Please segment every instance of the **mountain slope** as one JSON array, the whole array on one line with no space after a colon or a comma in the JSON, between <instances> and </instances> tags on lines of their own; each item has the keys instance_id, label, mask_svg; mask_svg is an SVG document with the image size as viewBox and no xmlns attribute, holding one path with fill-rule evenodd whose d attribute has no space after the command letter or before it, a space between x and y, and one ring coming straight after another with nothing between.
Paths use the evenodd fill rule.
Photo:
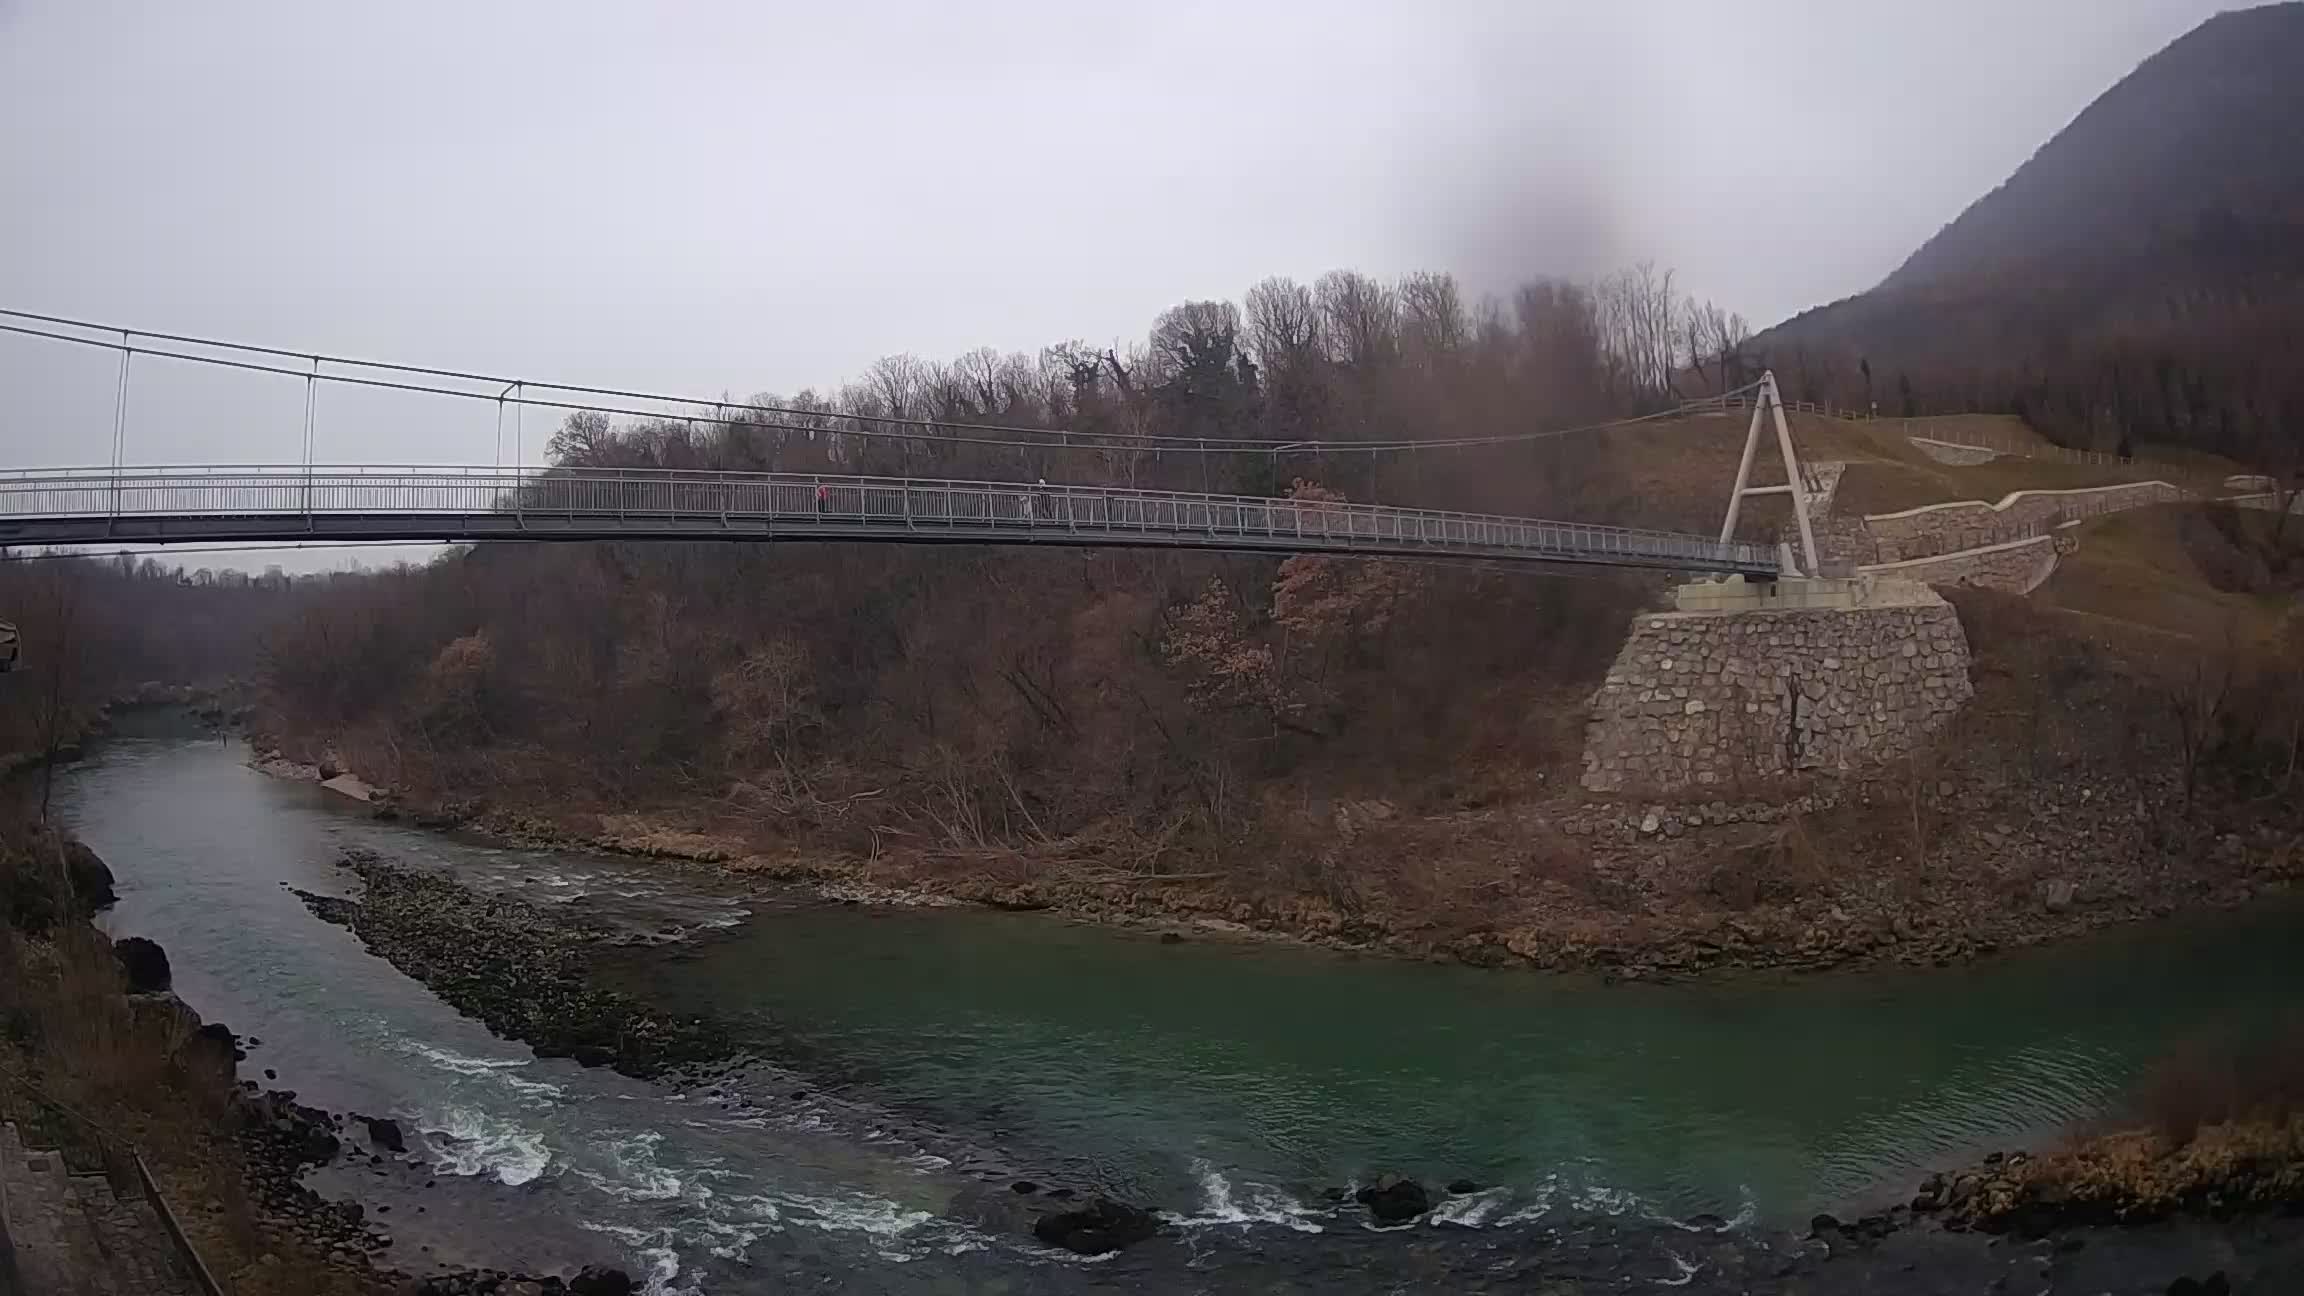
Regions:
<instances>
[{"instance_id":1,"label":"mountain slope","mask_svg":"<svg viewBox=\"0 0 2304 1296\"><path fill-rule=\"evenodd\" d=\"M2292 233L2304 212L2304 4L2287 3L2219 14L2163 49L2097 99L2018 171L1920 248L1882 286L1892 291L1981 274L2046 259L2118 258L2196 242L2217 246L2252 243L2249 234Z\"/></svg>"},{"instance_id":2,"label":"mountain slope","mask_svg":"<svg viewBox=\"0 0 2304 1296\"><path fill-rule=\"evenodd\" d=\"M1878 403L1884 413L2020 407L2060 440L2104 446L2150 441L2195 444L2268 462L2292 458L2304 418L2304 379L2289 354L2304 317L2304 2L2221 13L2159 52L2099 98L2003 184L1976 202L1871 292L1808 312L1762 335L1759 348L1801 394Z\"/></svg>"}]
</instances>

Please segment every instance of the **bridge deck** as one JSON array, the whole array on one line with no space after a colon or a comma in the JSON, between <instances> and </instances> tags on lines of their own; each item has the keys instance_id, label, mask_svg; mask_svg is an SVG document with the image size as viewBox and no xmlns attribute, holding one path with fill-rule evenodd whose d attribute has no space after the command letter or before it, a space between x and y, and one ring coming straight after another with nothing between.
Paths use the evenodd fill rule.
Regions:
<instances>
[{"instance_id":1,"label":"bridge deck","mask_svg":"<svg viewBox=\"0 0 2304 1296\"><path fill-rule=\"evenodd\" d=\"M1092 487L783 474L567 469L172 467L40 470L0 476L0 545L343 540L401 541L666 539L805 540L1075 545L1476 557L1763 575L1779 570L1773 546L1663 531L1377 505Z\"/></svg>"}]
</instances>

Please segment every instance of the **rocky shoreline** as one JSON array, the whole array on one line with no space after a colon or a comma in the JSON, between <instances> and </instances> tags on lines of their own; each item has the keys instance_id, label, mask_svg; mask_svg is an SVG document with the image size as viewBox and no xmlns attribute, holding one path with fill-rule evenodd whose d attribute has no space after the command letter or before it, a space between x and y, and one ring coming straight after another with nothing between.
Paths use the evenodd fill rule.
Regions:
<instances>
[{"instance_id":1,"label":"rocky shoreline","mask_svg":"<svg viewBox=\"0 0 2304 1296\"><path fill-rule=\"evenodd\" d=\"M372 951L499 1035L527 1043L540 1057L563 1057L649 1080L676 1074L717 1094L735 1089L740 1063L724 1029L704 1018L657 1016L626 996L590 984L588 952L612 939L609 932L517 900L479 893L449 878L353 849L338 861L364 884L359 901L295 891L316 917L351 929ZM978 1171L986 1186L961 1193L951 1205L951 1215L981 1227L1034 1237L1045 1244L1088 1256L1110 1252L1152 1236L1160 1227L1154 1211L1090 1192L988 1169Z\"/></svg>"},{"instance_id":2,"label":"rocky shoreline","mask_svg":"<svg viewBox=\"0 0 2304 1296\"><path fill-rule=\"evenodd\" d=\"M299 1104L292 1090L260 1090L254 1081L244 1081L234 1111L259 1228L274 1236L293 1235L334 1268L375 1280L398 1296L471 1296L489 1292L510 1296L630 1296L638 1287L623 1270L589 1265L570 1277L478 1269L414 1275L383 1261L394 1239L353 1200L329 1201L300 1181L307 1171L338 1161L363 1158L354 1130L367 1145L366 1160L375 1167L396 1160L420 1175L428 1170L419 1158L407 1157L404 1137L397 1123L389 1119L337 1114Z\"/></svg>"},{"instance_id":3,"label":"rocky shoreline","mask_svg":"<svg viewBox=\"0 0 2304 1296\"><path fill-rule=\"evenodd\" d=\"M2180 1142L2154 1130L2132 1129L2086 1137L2040 1156L2020 1152L1987 1156L1979 1165L1924 1180L1910 1207L1916 1215L1933 1216L1950 1229L2036 1237L2081 1227L2131 1226L2190 1216L2223 1219L2252 1214L2304 1215L2304 1115L2257 1117L2204 1126Z\"/></svg>"},{"instance_id":4,"label":"rocky shoreline","mask_svg":"<svg viewBox=\"0 0 2304 1296\"><path fill-rule=\"evenodd\" d=\"M1589 973L1608 981L1669 981L1757 972L1801 974L1869 966L1944 967L2137 921L2233 907L2304 884L2304 827L2291 818L2222 826L2211 815L2170 843L2145 803L2171 793L2098 772L2007 806L1994 790L1945 781L1931 788L1948 823L1921 851L1946 883L1927 901L1884 893L1771 897L1771 855L1835 815L1859 823L1912 789L1876 778L1828 782L1789 800L1648 805L1563 797L1471 816L1485 834L1574 844L1604 905L1528 883L1548 918L1447 927L1301 895L1243 895L1215 878L1118 875L1103 869L1036 867L1030 850L1013 851L1012 867L948 870L891 850L868 858L789 843L768 848L695 808L624 814L548 813L474 797L424 801L363 781L331 756L306 765L273 752L251 761L261 773L323 783L372 806L375 815L521 848L580 850L710 866L736 878L803 886L830 900L906 906L972 905L1045 912L1068 920L1224 940L1280 941L1315 948L1484 967ZM1395 850L1423 849L1387 803L1339 803L1336 828L1345 845L1407 830ZM2049 879L2009 893L2010 860ZM1858 849L1894 855L1913 844L1858 835Z\"/></svg>"},{"instance_id":5,"label":"rocky shoreline","mask_svg":"<svg viewBox=\"0 0 2304 1296\"><path fill-rule=\"evenodd\" d=\"M540 1057L568 1057L585 1066L607 1066L640 1079L727 1060L731 1047L722 1028L699 1017L667 1017L650 1012L626 996L592 985L587 971L587 948L607 939L608 933L508 898L486 896L438 875L389 863L372 852L347 850L338 863L363 881L360 901L295 892L317 917L352 929L371 950L501 1036L527 1042Z\"/></svg>"},{"instance_id":6,"label":"rocky shoreline","mask_svg":"<svg viewBox=\"0 0 2304 1296\"><path fill-rule=\"evenodd\" d=\"M1447 934L1392 927L1368 913L1348 915L1317 901L1241 897L1203 882L1049 876L1018 883L980 874L923 881L862 858L794 850L764 855L740 838L668 821L622 815L614 825L585 824L603 816L550 817L471 801L412 808L380 792L375 813L520 848L580 850L714 867L734 877L808 886L829 900L911 906L970 905L1041 912L1076 921L1219 939L1279 941L1333 950L1484 967L1591 973L1612 981L1669 981L1748 972L1812 973L1869 966L1943 967L2181 912L2226 909L2292 890L2304 876L2304 854L2281 836L2251 843L2231 834L2212 835L2211 851L2231 864L2216 875L2178 883L2139 862L2131 871L2152 876L2151 885L2082 887L2062 882L2014 904L1984 903L1957 917L1920 911L1861 910L1823 899L1783 906L1727 906L1683 924L1652 929L1632 939L1584 930L1478 930ZM1755 822L1752 807L1694 807L1660 816L1653 810L1576 820L1606 869L1637 874L1641 855L1683 858L1703 848L1702 832ZM1974 828L1982 854L2009 849L2016 830L1986 824ZM2134 828L2124 822L2099 824L2107 834Z\"/></svg>"}]
</instances>

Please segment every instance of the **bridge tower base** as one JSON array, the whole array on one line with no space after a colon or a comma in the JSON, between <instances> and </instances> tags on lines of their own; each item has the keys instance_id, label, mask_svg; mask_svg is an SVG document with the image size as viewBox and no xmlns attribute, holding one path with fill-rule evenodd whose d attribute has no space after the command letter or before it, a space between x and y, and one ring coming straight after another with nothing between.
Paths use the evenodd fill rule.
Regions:
<instances>
[{"instance_id":1,"label":"bridge tower base","mask_svg":"<svg viewBox=\"0 0 2304 1296\"><path fill-rule=\"evenodd\" d=\"M1861 578L1853 580L1715 581L1681 587L1673 611L1642 613L1590 705L1582 782L1588 792L1630 795L1756 796L1787 778L1845 772L1909 754L1973 696L1969 649L1955 609L1927 587L1913 582Z\"/></svg>"}]
</instances>

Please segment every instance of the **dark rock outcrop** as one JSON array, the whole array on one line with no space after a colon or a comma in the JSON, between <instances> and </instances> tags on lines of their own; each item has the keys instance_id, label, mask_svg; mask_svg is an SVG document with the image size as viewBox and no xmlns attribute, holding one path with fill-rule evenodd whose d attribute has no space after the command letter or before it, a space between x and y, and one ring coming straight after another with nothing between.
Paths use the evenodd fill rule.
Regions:
<instances>
[{"instance_id":1,"label":"dark rock outcrop","mask_svg":"<svg viewBox=\"0 0 2304 1296\"><path fill-rule=\"evenodd\" d=\"M370 1142L375 1147L395 1153L402 1153L406 1151L404 1134L397 1121L389 1118L378 1118L368 1117L364 1121Z\"/></svg>"},{"instance_id":2,"label":"dark rock outcrop","mask_svg":"<svg viewBox=\"0 0 2304 1296\"><path fill-rule=\"evenodd\" d=\"M1372 1217L1380 1223L1394 1224L1412 1220L1429 1211L1432 1205L1430 1194L1422 1184L1416 1180L1384 1175L1373 1186L1361 1188L1355 1195L1355 1200L1368 1207Z\"/></svg>"},{"instance_id":3,"label":"dark rock outcrop","mask_svg":"<svg viewBox=\"0 0 2304 1296\"><path fill-rule=\"evenodd\" d=\"M1158 1230L1158 1220L1151 1212L1098 1196L1079 1209L1041 1216L1032 1229L1041 1242L1083 1255L1106 1254L1152 1237Z\"/></svg>"},{"instance_id":4,"label":"dark rock outcrop","mask_svg":"<svg viewBox=\"0 0 2304 1296\"><path fill-rule=\"evenodd\" d=\"M570 1296L628 1296L637 1290L633 1280L621 1270L602 1266L586 1266L566 1285Z\"/></svg>"},{"instance_id":5,"label":"dark rock outcrop","mask_svg":"<svg viewBox=\"0 0 2304 1296\"><path fill-rule=\"evenodd\" d=\"M157 943L142 937L127 937L114 942L114 952L124 971L130 993L163 993L172 989L172 975L166 953Z\"/></svg>"},{"instance_id":6,"label":"dark rock outcrop","mask_svg":"<svg viewBox=\"0 0 2304 1296\"><path fill-rule=\"evenodd\" d=\"M76 839L66 839L63 844L63 857L67 878L75 896L85 911L92 912L106 908L116 903L115 880L107 865L92 849Z\"/></svg>"},{"instance_id":7,"label":"dark rock outcrop","mask_svg":"<svg viewBox=\"0 0 2304 1296\"><path fill-rule=\"evenodd\" d=\"M237 1037L223 1023L208 1023L198 1027L188 1045L189 1050L198 1055L203 1055L219 1065L227 1079L233 1074L237 1062L245 1059L245 1052L240 1049Z\"/></svg>"}]
</instances>

